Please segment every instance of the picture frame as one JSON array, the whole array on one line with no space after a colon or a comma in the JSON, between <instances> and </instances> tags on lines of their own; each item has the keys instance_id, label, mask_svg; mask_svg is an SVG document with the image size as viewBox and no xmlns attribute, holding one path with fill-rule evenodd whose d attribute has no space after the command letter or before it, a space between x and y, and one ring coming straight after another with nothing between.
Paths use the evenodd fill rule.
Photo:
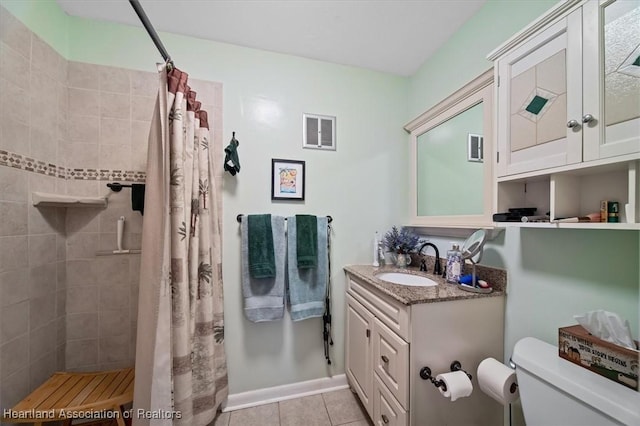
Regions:
<instances>
[{"instance_id":1,"label":"picture frame","mask_svg":"<svg viewBox=\"0 0 640 426\"><path fill-rule=\"evenodd\" d=\"M276 159L272 159L272 166L271 171L272 175L271 186L271 200L279 200L302 201L305 199L305 161L298 160Z\"/></svg>"}]
</instances>

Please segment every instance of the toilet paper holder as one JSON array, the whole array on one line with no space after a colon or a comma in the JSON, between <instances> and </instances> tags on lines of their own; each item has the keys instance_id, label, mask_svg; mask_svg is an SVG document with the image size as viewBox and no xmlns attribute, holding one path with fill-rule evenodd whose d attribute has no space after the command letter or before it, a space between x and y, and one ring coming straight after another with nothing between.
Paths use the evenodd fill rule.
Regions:
<instances>
[{"instance_id":1,"label":"toilet paper holder","mask_svg":"<svg viewBox=\"0 0 640 426\"><path fill-rule=\"evenodd\" d=\"M438 388L442 388L443 392L447 390L446 384L441 380L436 380L435 376L432 375L432 371L427 365L421 368L419 373L421 378L425 380L429 380ZM460 361L454 360L450 366L450 372L458 371L462 371L467 375L470 380L472 379L472 375L467 372L463 370Z\"/></svg>"}]
</instances>

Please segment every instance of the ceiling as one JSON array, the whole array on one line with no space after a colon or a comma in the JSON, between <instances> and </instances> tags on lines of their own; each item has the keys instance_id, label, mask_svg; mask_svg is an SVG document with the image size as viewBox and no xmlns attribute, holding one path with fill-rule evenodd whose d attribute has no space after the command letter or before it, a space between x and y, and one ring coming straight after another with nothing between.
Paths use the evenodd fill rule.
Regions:
<instances>
[{"instance_id":1,"label":"ceiling","mask_svg":"<svg viewBox=\"0 0 640 426\"><path fill-rule=\"evenodd\" d=\"M336 63L355 66L409 77L481 7L487 0L233 0L139 0L149 19L156 30ZM142 26L128 0L56 0L68 15L138 26Z\"/></svg>"}]
</instances>

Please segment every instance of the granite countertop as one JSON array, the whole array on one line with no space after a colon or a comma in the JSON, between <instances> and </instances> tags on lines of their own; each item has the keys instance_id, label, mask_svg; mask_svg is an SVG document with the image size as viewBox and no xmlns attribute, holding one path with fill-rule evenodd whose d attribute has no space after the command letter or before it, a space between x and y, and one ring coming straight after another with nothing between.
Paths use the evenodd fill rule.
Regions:
<instances>
[{"instance_id":1,"label":"granite countertop","mask_svg":"<svg viewBox=\"0 0 640 426\"><path fill-rule=\"evenodd\" d=\"M447 283L441 276L419 271L418 267L410 267L402 269L394 267L376 267L369 265L346 265L344 270L380 291L405 305L424 303L429 303L489 297L500 297L505 295L506 279L506 271L500 269L484 267L481 269L478 264L478 277L487 281L493 288L492 293L475 293L462 290L459 285ZM401 272L424 276L438 283L437 286L424 287L408 286L395 284L378 279L375 275L383 272Z\"/></svg>"}]
</instances>

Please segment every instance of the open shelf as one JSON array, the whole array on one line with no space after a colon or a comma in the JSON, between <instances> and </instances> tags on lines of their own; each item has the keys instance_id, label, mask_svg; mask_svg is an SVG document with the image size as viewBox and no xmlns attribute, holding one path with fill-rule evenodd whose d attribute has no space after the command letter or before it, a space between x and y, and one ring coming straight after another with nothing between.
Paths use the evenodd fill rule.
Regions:
<instances>
[{"instance_id":1,"label":"open shelf","mask_svg":"<svg viewBox=\"0 0 640 426\"><path fill-rule=\"evenodd\" d=\"M105 208L107 205L107 197L90 197L66 195L54 194L33 191L32 194L32 201L34 206L41 207L101 207Z\"/></svg>"},{"instance_id":2,"label":"open shelf","mask_svg":"<svg viewBox=\"0 0 640 426\"><path fill-rule=\"evenodd\" d=\"M494 240L498 235L504 231L504 225L507 223L501 223L495 222L494 226L488 225L471 225L467 226L447 225L440 226L428 225L406 225L406 227L410 229L416 234L424 236L429 236L450 237L466 239L477 230L484 229L487 234L487 240Z\"/></svg>"},{"instance_id":3,"label":"open shelf","mask_svg":"<svg viewBox=\"0 0 640 426\"><path fill-rule=\"evenodd\" d=\"M496 226L500 226L504 228L508 228L512 227L517 228L530 228L553 229L596 229L619 230L640 230L640 223L625 223L589 222L570 223L546 222L532 222L528 223L516 222L495 222Z\"/></svg>"},{"instance_id":4,"label":"open shelf","mask_svg":"<svg viewBox=\"0 0 640 426\"><path fill-rule=\"evenodd\" d=\"M586 223L558 223L557 227L561 229L596 229L619 230L640 230L640 223L612 223L602 222Z\"/></svg>"},{"instance_id":5,"label":"open shelf","mask_svg":"<svg viewBox=\"0 0 640 426\"><path fill-rule=\"evenodd\" d=\"M515 179L497 181L495 212L506 212L510 208L533 207L537 208L536 215L545 215L548 211L551 219L577 217L599 212L601 199L619 202L620 222L553 222L549 223L541 222L526 223L514 222L496 222L496 226L509 227L544 228L634 230L640 230L640 161L635 160L589 167L581 167L574 170L569 169L544 175L521 176Z\"/></svg>"},{"instance_id":6,"label":"open shelf","mask_svg":"<svg viewBox=\"0 0 640 426\"><path fill-rule=\"evenodd\" d=\"M98 251L96 252L96 256L103 256L124 255L140 254L142 249L128 249L120 252L116 250L106 250Z\"/></svg>"}]
</instances>

